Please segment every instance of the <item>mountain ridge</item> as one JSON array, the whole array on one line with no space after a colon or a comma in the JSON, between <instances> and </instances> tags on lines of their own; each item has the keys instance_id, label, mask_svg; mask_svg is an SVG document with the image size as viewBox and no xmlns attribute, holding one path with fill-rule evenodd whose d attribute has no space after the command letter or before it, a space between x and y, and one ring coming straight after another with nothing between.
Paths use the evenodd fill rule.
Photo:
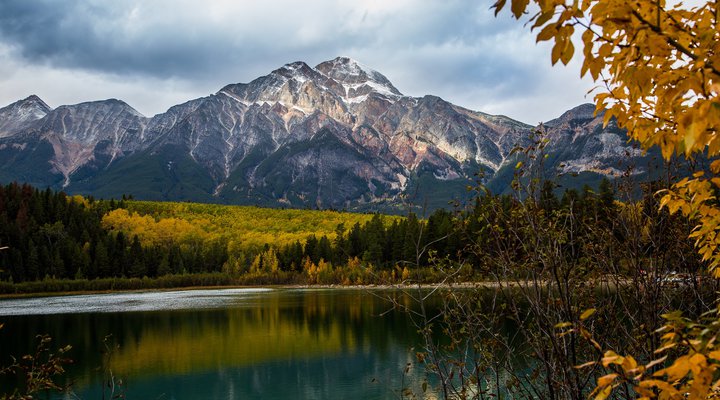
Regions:
<instances>
[{"instance_id":1,"label":"mountain ridge","mask_svg":"<svg viewBox=\"0 0 720 400\"><path fill-rule=\"evenodd\" d=\"M398 206L412 193L421 192L442 202L467 197L463 187L473 183L478 172L497 187L503 186L493 178L506 175L507 166L512 164L514 147L528 145L533 127L504 116L496 116L454 105L436 96L411 97L403 95L384 75L345 56L311 66L301 61L289 63L247 83L228 84L213 94L170 107L167 111L148 118L121 100L111 99L50 108L36 95L0 109L0 180L28 180L33 184L110 197L130 193L139 198L175 200L193 199L223 203L308 207L363 208ZM545 124L553 151L565 155L557 159L557 166L564 160L566 172L589 171L601 177L618 173L611 167L620 155L632 150L616 127L604 128L592 105L584 104ZM593 150L605 158L592 159Z\"/></svg>"}]
</instances>

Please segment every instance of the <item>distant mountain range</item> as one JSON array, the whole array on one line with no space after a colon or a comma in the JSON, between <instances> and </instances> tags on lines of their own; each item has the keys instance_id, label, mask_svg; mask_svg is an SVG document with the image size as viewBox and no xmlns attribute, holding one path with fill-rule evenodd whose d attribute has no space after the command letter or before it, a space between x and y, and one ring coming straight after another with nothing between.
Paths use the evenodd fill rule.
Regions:
<instances>
[{"instance_id":1,"label":"distant mountain range","mask_svg":"<svg viewBox=\"0 0 720 400\"><path fill-rule=\"evenodd\" d=\"M434 96L405 97L384 75L349 58L341 57L311 67L302 62L290 63L249 83L227 85L214 94L171 107L167 112L147 118L122 101L114 99L61 106L53 109L35 95L0 109L0 182L18 181L106 198L128 194L143 199L368 210L391 208L406 202L437 207L468 196L466 189L479 175L494 191L506 191L517 160L513 148L530 144L533 127L509 118L466 109ZM594 107L586 103L545 124L547 141L545 166L548 170L582 175L582 183L622 174L626 165L637 164L634 173L645 174L647 162L613 122L603 129L601 116L594 117Z\"/></svg>"}]
</instances>

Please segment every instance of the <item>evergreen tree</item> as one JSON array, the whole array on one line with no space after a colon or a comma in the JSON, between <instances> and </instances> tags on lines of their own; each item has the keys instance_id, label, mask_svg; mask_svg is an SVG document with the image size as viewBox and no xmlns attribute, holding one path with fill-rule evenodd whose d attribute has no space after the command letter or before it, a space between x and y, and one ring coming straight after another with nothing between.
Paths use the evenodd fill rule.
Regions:
<instances>
[{"instance_id":1,"label":"evergreen tree","mask_svg":"<svg viewBox=\"0 0 720 400\"><path fill-rule=\"evenodd\" d=\"M363 248L361 228L359 223L355 223L351 229L348 235L347 242L347 249L346 253L349 258L361 256L364 250Z\"/></svg>"},{"instance_id":2,"label":"evergreen tree","mask_svg":"<svg viewBox=\"0 0 720 400\"><path fill-rule=\"evenodd\" d=\"M157 269L157 276L164 276L173 273L173 271L170 264L170 256L169 252L163 252L160 262Z\"/></svg>"},{"instance_id":3,"label":"evergreen tree","mask_svg":"<svg viewBox=\"0 0 720 400\"><path fill-rule=\"evenodd\" d=\"M96 277L103 278L110 276L111 266L111 262L109 257L108 252L103 240L98 240L95 246L93 257L92 270L97 274Z\"/></svg>"},{"instance_id":4,"label":"evergreen tree","mask_svg":"<svg viewBox=\"0 0 720 400\"><path fill-rule=\"evenodd\" d=\"M144 277L147 273L147 268L145 264L145 259L140 241L136 234L133 238L128 257L128 261L129 267L128 272L128 276L133 277Z\"/></svg>"},{"instance_id":5,"label":"evergreen tree","mask_svg":"<svg viewBox=\"0 0 720 400\"><path fill-rule=\"evenodd\" d=\"M333 257L332 262L336 265L341 265L346 263L348 259L346 253L346 241L344 236L345 230L345 225L341 223L337 225L335 231L336 237L332 244L333 250Z\"/></svg>"},{"instance_id":6,"label":"evergreen tree","mask_svg":"<svg viewBox=\"0 0 720 400\"><path fill-rule=\"evenodd\" d=\"M113 276L126 276L127 271L129 263L128 264L127 249L127 243L123 232L118 232L115 236L115 243L112 249L112 260L113 264L112 273Z\"/></svg>"},{"instance_id":7,"label":"evergreen tree","mask_svg":"<svg viewBox=\"0 0 720 400\"><path fill-rule=\"evenodd\" d=\"M307 239L305 243L304 252L304 257L309 257L313 263L317 264L320 258L319 256L319 252L317 248L318 244L318 241L315 235L310 235Z\"/></svg>"},{"instance_id":8,"label":"evergreen tree","mask_svg":"<svg viewBox=\"0 0 720 400\"><path fill-rule=\"evenodd\" d=\"M615 194L613 186L607 178L603 178L599 186L598 203L599 220L608 226L612 224L612 221L617 212L617 208L615 204Z\"/></svg>"},{"instance_id":9,"label":"evergreen tree","mask_svg":"<svg viewBox=\"0 0 720 400\"><path fill-rule=\"evenodd\" d=\"M364 228L363 243L364 245L363 260L377 266L383 265L383 251L385 239L384 238L385 234L384 223L382 218L379 214L375 214L371 220L367 223Z\"/></svg>"},{"instance_id":10,"label":"evergreen tree","mask_svg":"<svg viewBox=\"0 0 720 400\"><path fill-rule=\"evenodd\" d=\"M28 254L26 262L26 274L23 280L34 281L40 279L40 260L37 248L33 241L31 239L28 244Z\"/></svg>"},{"instance_id":11,"label":"evergreen tree","mask_svg":"<svg viewBox=\"0 0 720 400\"><path fill-rule=\"evenodd\" d=\"M414 213L410 213L404 222L406 227L405 232L405 236L403 242L403 252L402 261L412 263L416 263L418 252L422 247L421 240L421 227L416 215Z\"/></svg>"},{"instance_id":12,"label":"evergreen tree","mask_svg":"<svg viewBox=\"0 0 720 400\"><path fill-rule=\"evenodd\" d=\"M315 250L315 257L319 260L324 260L329 262L333 259L333 255L331 245L329 240L327 236L323 235L320 240L319 240Z\"/></svg>"},{"instance_id":13,"label":"evergreen tree","mask_svg":"<svg viewBox=\"0 0 720 400\"><path fill-rule=\"evenodd\" d=\"M61 256L60 250L57 246L53 251L50 269L50 277L61 279L65 277L65 264Z\"/></svg>"}]
</instances>

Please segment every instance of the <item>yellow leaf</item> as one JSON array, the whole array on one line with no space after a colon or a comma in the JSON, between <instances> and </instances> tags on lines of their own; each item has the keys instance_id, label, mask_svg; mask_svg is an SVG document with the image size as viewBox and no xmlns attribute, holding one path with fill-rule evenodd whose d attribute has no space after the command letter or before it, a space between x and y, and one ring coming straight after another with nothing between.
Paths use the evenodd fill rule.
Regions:
<instances>
[{"instance_id":1,"label":"yellow leaf","mask_svg":"<svg viewBox=\"0 0 720 400\"><path fill-rule=\"evenodd\" d=\"M618 376L618 374L614 373L612 373L598 378L597 382L597 386L601 387L606 386L612 383Z\"/></svg>"},{"instance_id":2,"label":"yellow leaf","mask_svg":"<svg viewBox=\"0 0 720 400\"><path fill-rule=\"evenodd\" d=\"M560 59L564 65L567 65L570 61L574 53L574 46L572 42L573 41L567 40L565 46L564 50L562 52Z\"/></svg>"},{"instance_id":3,"label":"yellow leaf","mask_svg":"<svg viewBox=\"0 0 720 400\"><path fill-rule=\"evenodd\" d=\"M720 173L720 160L714 160L710 165L711 170L715 173Z\"/></svg>"},{"instance_id":4,"label":"yellow leaf","mask_svg":"<svg viewBox=\"0 0 720 400\"><path fill-rule=\"evenodd\" d=\"M636 369L638 365L637 362L632 356L628 355L628 356L624 358L622 365L623 369L627 372L631 371Z\"/></svg>"},{"instance_id":5,"label":"yellow leaf","mask_svg":"<svg viewBox=\"0 0 720 400\"><path fill-rule=\"evenodd\" d=\"M580 365L575 366L574 368L579 369L585 368L597 364L597 362L593 361L589 361L591 362L587 362Z\"/></svg>"},{"instance_id":6,"label":"yellow leaf","mask_svg":"<svg viewBox=\"0 0 720 400\"><path fill-rule=\"evenodd\" d=\"M538 34L536 38L536 42L545 41L549 40L557 34L557 29L555 25L549 25L545 27Z\"/></svg>"},{"instance_id":7,"label":"yellow leaf","mask_svg":"<svg viewBox=\"0 0 720 400\"><path fill-rule=\"evenodd\" d=\"M668 383L664 381L660 380L655 380L649 379L651 380L644 380L639 383L639 386L644 388L655 387L661 391L666 395L662 398L668 398L671 396L676 396L681 393L674 387Z\"/></svg>"},{"instance_id":8,"label":"yellow leaf","mask_svg":"<svg viewBox=\"0 0 720 400\"><path fill-rule=\"evenodd\" d=\"M603 128L607 127L607 126L609 122L612 117L612 113L608 112L606 112L603 118Z\"/></svg>"},{"instance_id":9,"label":"yellow leaf","mask_svg":"<svg viewBox=\"0 0 720 400\"><path fill-rule=\"evenodd\" d=\"M503 9L506 3L506 0L499 0L491 7L495 9L495 16L497 16L499 12Z\"/></svg>"},{"instance_id":10,"label":"yellow leaf","mask_svg":"<svg viewBox=\"0 0 720 400\"><path fill-rule=\"evenodd\" d=\"M551 54L551 62L554 66L561 57L565 47L565 41L566 39L561 37L557 37L556 40L555 44L552 49Z\"/></svg>"},{"instance_id":11,"label":"yellow leaf","mask_svg":"<svg viewBox=\"0 0 720 400\"><path fill-rule=\"evenodd\" d=\"M606 367L611 364L622 364L623 360L623 358L612 351L606 351L604 355L601 360L602 363L604 367Z\"/></svg>"},{"instance_id":12,"label":"yellow leaf","mask_svg":"<svg viewBox=\"0 0 720 400\"><path fill-rule=\"evenodd\" d=\"M592 42L595 36L591 29L587 29L583 32L582 36L582 40L585 45L590 45Z\"/></svg>"},{"instance_id":13,"label":"yellow leaf","mask_svg":"<svg viewBox=\"0 0 720 400\"><path fill-rule=\"evenodd\" d=\"M601 390L600 390L598 394L595 396L595 400L603 400L607 398L611 393L613 388L611 387L613 386L606 386Z\"/></svg>"},{"instance_id":14,"label":"yellow leaf","mask_svg":"<svg viewBox=\"0 0 720 400\"><path fill-rule=\"evenodd\" d=\"M580 317L580 320L585 320L591 316L596 312L596 309L592 308L590 309L588 309L583 312Z\"/></svg>"},{"instance_id":15,"label":"yellow leaf","mask_svg":"<svg viewBox=\"0 0 720 400\"><path fill-rule=\"evenodd\" d=\"M529 3L529 0L512 0L511 6L511 10L514 16L519 19L525 11Z\"/></svg>"},{"instance_id":16,"label":"yellow leaf","mask_svg":"<svg viewBox=\"0 0 720 400\"><path fill-rule=\"evenodd\" d=\"M554 12L552 11L546 11L548 12L544 12L540 13L534 24L532 28L536 28L542 26L550 20L554 14Z\"/></svg>"},{"instance_id":17,"label":"yellow leaf","mask_svg":"<svg viewBox=\"0 0 720 400\"><path fill-rule=\"evenodd\" d=\"M683 378L687 375L690 370L690 364L689 360L687 356L682 356L675 360L675 362L670 366L664 369L657 371L654 376L668 375L668 380L673 381Z\"/></svg>"},{"instance_id":18,"label":"yellow leaf","mask_svg":"<svg viewBox=\"0 0 720 400\"><path fill-rule=\"evenodd\" d=\"M668 357L667 355L665 356L660 358L652 361L645 366L646 369L648 370L655 366L656 365L663 363Z\"/></svg>"}]
</instances>

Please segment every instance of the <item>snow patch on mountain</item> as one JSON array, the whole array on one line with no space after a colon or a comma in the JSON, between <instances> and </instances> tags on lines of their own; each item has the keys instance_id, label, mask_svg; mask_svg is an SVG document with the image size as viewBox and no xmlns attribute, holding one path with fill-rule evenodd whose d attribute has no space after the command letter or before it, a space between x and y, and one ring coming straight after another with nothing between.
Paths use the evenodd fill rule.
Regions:
<instances>
[{"instance_id":1,"label":"snow patch on mountain","mask_svg":"<svg viewBox=\"0 0 720 400\"><path fill-rule=\"evenodd\" d=\"M282 68L286 70L290 73L291 78L295 80L300 83L304 83L310 79L303 73L303 68L310 68L305 63L301 62L295 62L297 63L287 64Z\"/></svg>"},{"instance_id":2,"label":"snow patch on mountain","mask_svg":"<svg viewBox=\"0 0 720 400\"><path fill-rule=\"evenodd\" d=\"M351 84L343 83L342 85L345 90L345 96L344 98L347 102L356 103L366 100L370 92L373 92L381 95L393 100L397 100L403 96L395 93L388 87L379 83L371 81L367 81L359 84Z\"/></svg>"},{"instance_id":3,"label":"snow patch on mountain","mask_svg":"<svg viewBox=\"0 0 720 400\"><path fill-rule=\"evenodd\" d=\"M18 101L0 109L0 138L12 136L23 129L46 116L52 109L41 99L37 95L32 95L24 99Z\"/></svg>"},{"instance_id":4,"label":"snow patch on mountain","mask_svg":"<svg viewBox=\"0 0 720 400\"><path fill-rule=\"evenodd\" d=\"M229 91L224 89L222 89L216 93L219 95L223 95L228 97L246 106L253 104Z\"/></svg>"},{"instance_id":5,"label":"snow patch on mountain","mask_svg":"<svg viewBox=\"0 0 720 400\"><path fill-rule=\"evenodd\" d=\"M383 75L377 71L362 64L357 61L347 57L336 57L338 58L318 64L314 69L342 84L347 88L352 85L366 85L382 94L394 97L401 97L402 93L392 85L392 83Z\"/></svg>"}]
</instances>

